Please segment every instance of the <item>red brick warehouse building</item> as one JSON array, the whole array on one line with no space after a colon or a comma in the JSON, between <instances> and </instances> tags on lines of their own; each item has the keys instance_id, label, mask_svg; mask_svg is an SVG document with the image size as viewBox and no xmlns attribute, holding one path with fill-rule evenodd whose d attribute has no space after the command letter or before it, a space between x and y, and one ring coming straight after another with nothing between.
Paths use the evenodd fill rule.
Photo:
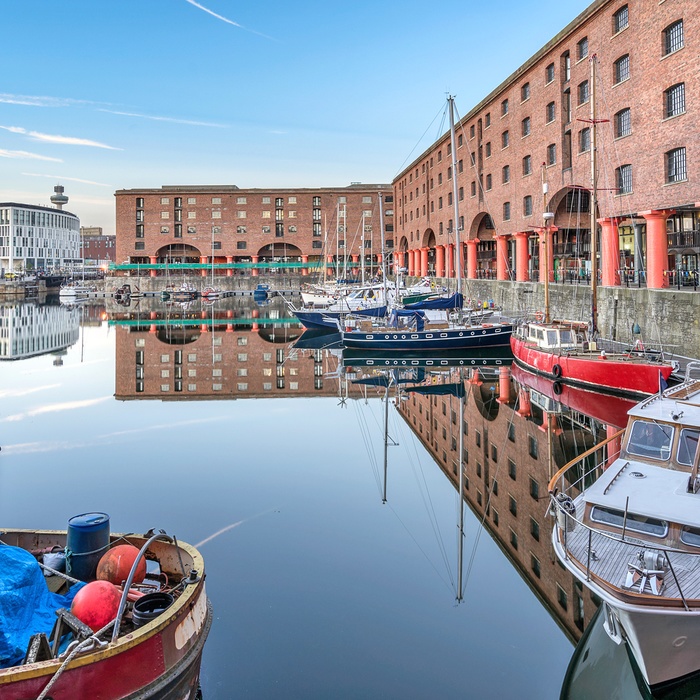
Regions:
<instances>
[{"instance_id":1,"label":"red brick warehouse building","mask_svg":"<svg viewBox=\"0 0 700 700\"><path fill-rule=\"evenodd\" d=\"M591 174L592 60L595 55L595 108L597 152L598 194L597 224L603 285L613 286L629 280L645 282L649 288L663 288L678 275L694 275L700 252L700 135L700 22L696 3L689 0L633 1L597 0L458 122L456 148L460 236L466 277L523 281L540 279L540 242L544 211L554 213L549 245L550 281L585 279L591 268ZM448 275L456 263L453 234L453 188L450 137L447 133L395 178L396 250L411 275Z\"/></svg>"},{"instance_id":2,"label":"red brick warehouse building","mask_svg":"<svg viewBox=\"0 0 700 700\"><path fill-rule=\"evenodd\" d=\"M116 191L117 261L134 264L185 263L228 265L266 263L275 263L287 267L295 265L304 272L326 263L329 272L342 274L346 267L356 275L362 266L362 251L367 275L376 272L382 261L382 225L384 230L384 248L390 256L393 249L393 197L390 185L366 185L354 183L344 188L242 189L236 186L167 186L157 189L132 189ZM229 267L225 273L232 274L235 268Z\"/></svg>"}]
</instances>

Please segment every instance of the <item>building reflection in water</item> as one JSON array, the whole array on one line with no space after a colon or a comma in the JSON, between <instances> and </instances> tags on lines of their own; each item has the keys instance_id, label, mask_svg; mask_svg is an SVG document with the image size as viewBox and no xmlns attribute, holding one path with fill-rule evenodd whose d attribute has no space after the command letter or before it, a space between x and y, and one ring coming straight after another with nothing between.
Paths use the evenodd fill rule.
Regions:
<instances>
[{"instance_id":1,"label":"building reflection in water","mask_svg":"<svg viewBox=\"0 0 700 700\"><path fill-rule=\"evenodd\" d=\"M60 365L60 357L63 352L79 340L82 309L76 306L37 304L32 302L6 302L0 306L0 360L18 360L45 354L54 353L57 357L56 363Z\"/></svg>"},{"instance_id":2,"label":"building reflection in water","mask_svg":"<svg viewBox=\"0 0 700 700\"><path fill-rule=\"evenodd\" d=\"M499 368L452 369L445 373L435 372L429 382L454 381L457 373L463 373L466 390L463 436L464 493L466 502L572 641L577 642L599 603L557 562L550 541L552 524L547 513L549 500L547 486L550 476L572 458L606 435L605 415L591 417L581 412L575 403L571 407L563 402L568 396L535 382L530 385L516 367L503 366ZM411 393L399 406L399 412L448 478L458 488L459 398ZM614 420L627 409L614 403Z\"/></svg>"},{"instance_id":3,"label":"building reflection in water","mask_svg":"<svg viewBox=\"0 0 700 700\"><path fill-rule=\"evenodd\" d=\"M262 308L249 309L249 303L228 299L211 306L205 306L198 302L190 306L165 308L161 303L125 312L112 312L110 323L116 326L116 398L123 400L144 399L189 400L331 395L338 393L338 355L320 348L303 350L290 347L304 330L293 317L288 316L281 298Z\"/></svg>"}]
</instances>

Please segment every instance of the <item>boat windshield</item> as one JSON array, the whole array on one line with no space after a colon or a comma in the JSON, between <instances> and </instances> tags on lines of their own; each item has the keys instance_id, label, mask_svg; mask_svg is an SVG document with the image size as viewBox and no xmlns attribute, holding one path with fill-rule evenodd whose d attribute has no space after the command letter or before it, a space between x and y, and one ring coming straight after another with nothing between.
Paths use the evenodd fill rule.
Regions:
<instances>
[{"instance_id":1,"label":"boat windshield","mask_svg":"<svg viewBox=\"0 0 700 700\"><path fill-rule=\"evenodd\" d=\"M674 431L673 426L649 421L635 420L632 426L627 447L629 453L648 458L660 460L669 460Z\"/></svg>"},{"instance_id":2,"label":"boat windshield","mask_svg":"<svg viewBox=\"0 0 700 700\"><path fill-rule=\"evenodd\" d=\"M700 436L700 430L685 428L681 430L678 447L677 458L678 463L684 465L692 466L694 462Z\"/></svg>"},{"instance_id":3,"label":"boat windshield","mask_svg":"<svg viewBox=\"0 0 700 700\"><path fill-rule=\"evenodd\" d=\"M575 339L574 335L571 330L560 330L560 341L562 345L575 345Z\"/></svg>"}]
</instances>

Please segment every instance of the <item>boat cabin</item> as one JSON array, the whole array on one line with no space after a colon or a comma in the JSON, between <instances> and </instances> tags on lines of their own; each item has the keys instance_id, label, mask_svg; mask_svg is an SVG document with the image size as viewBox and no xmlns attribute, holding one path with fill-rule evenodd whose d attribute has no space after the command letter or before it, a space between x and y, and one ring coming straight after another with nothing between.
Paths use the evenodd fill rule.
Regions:
<instances>
[{"instance_id":1,"label":"boat cabin","mask_svg":"<svg viewBox=\"0 0 700 700\"><path fill-rule=\"evenodd\" d=\"M526 333L526 340L535 344L540 348L553 351L571 349L577 348L581 339L577 333L576 329L568 326L544 325L537 323L528 323Z\"/></svg>"}]
</instances>

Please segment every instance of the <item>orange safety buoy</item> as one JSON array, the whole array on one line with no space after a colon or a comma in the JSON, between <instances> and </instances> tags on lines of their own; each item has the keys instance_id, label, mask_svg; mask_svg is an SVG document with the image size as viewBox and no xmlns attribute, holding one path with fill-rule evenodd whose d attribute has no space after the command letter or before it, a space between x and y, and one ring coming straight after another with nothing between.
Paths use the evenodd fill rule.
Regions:
<instances>
[{"instance_id":1,"label":"orange safety buoy","mask_svg":"<svg viewBox=\"0 0 700 700\"><path fill-rule=\"evenodd\" d=\"M92 581L79 590L72 603L70 612L95 632L103 628L116 617L121 599L121 592L118 587L107 581Z\"/></svg>"},{"instance_id":2,"label":"orange safety buoy","mask_svg":"<svg viewBox=\"0 0 700 700\"><path fill-rule=\"evenodd\" d=\"M127 544L123 544L114 547L107 551L102 557L97 565L96 576L98 580L108 581L113 584L119 585L127 579L134 562L139 554L139 549L133 545ZM137 567L133 582L136 583L141 583L146 575L146 563L145 559L141 559Z\"/></svg>"},{"instance_id":3,"label":"orange safety buoy","mask_svg":"<svg viewBox=\"0 0 700 700\"><path fill-rule=\"evenodd\" d=\"M541 322L544 320L544 314L542 311L538 311L535 313L535 317L536 321Z\"/></svg>"}]
</instances>

